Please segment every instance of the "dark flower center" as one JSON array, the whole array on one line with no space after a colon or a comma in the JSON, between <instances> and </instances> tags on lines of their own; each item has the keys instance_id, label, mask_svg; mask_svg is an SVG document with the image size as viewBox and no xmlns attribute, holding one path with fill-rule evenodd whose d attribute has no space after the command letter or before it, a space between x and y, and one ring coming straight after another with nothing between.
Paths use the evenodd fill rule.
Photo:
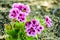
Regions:
<instances>
[{"instance_id":1,"label":"dark flower center","mask_svg":"<svg viewBox=\"0 0 60 40\"><path fill-rule=\"evenodd\" d=\"M20 17L17 18L20 19Z\"/></svg>"},{"instance_id":2,"label":"dark flower center","mask_svg":"<svg viewBox=\"0 0 60 40\"><path fill-rule=\"evenodd\" d=\"M48 21L48 18L46 18L46 21Z\"/></svg>"},{"instance_id":3,"label":"dark flower center","mask_svg":"<svg viewBox=\"0 0 60 40\"><path fill-rule=\"evenodd\" d=\"M28 30L30 30L29 34L31 34L31 32L35 32L35 31L32 27Z\"/></svg>"},{"instance_id":4,"label":"dark flower center","mask_svg":"<svg viewBox=\"0 0 60 40\"><path fill-rule=\"evenodd\" d=\"M19 6L19 10L22 10L22 6Z\"/></svg>"},{"instance_id":5,"label":"dark flower center","mask_svg":"<svg viewBox=\"0 0 60 40\"><path fill-rule=\"evenodd\" d=\"M39 28L42 29L42 27Z\"/></svg>"},{"instance_id":6,"label":"dark flower center","mask_svg":"<svg viewBox=\"0 0 60 40\"><path fill-rule=\"evenodd\" d=\"M22 16L22 14L19 15Z\"/></svg>"},{"instance_id":7,"label":"dark flower center","mask_svg":"<svg viewBox=\"0 0 60 40\"><path fill-rule=\"evenodd\" d=\"M16 13L12 14L10 15L14 17L16 16Z\"/></svg>"},{"instance_id":8,"label":"dark flower center","mask_svg":"<svg viewBox=\"0 0 60 40\"><path fill-rule=\"evenodd\" d=\"M28 22L28 24L31 24L31 22Z\"/></svg>"},{"instance_id":9,"label":"dark flower center","mask_svg":"<svg viewBox=\"0 0 60 40\"><path fill-rule=\"evenodd\" d=\"M28 23L27 21L25 25L28 26L32 23L29 21Z\"/></svg>"},{"instance_id":10,"label":"dark flower center","mask_svg":"<svg viewBox=\"0 0 60 40\"><path fill-rule=\"evenodd\" d=\"M31 30L30 28L31 32L35 32L35 31L32 27Z\"/></svg>"},{"instance_id":11,"label":"dark flower center","mask_svg":"<svg viewBox=\"0 0 60 40\"><path fill-rule=\"evenodd\" d=\"M37 23L35 22L37 21L33 21L33 24Z\"/></svg>"},{"instance_id":12,"label":"dark flower center","mask_svg":"<svg viewBox=\"0 0 60 40\"><path fill-rule=\"evenodd\" d=\"M14 10L13 13L16 13Z\"/></svg>"},{"instance_id":13,"label":"dark flower center","mask_svg":"<svg viewBox=\"0 0 60 40\"><path fill-rule=\"evenodd\" d=\"M25 8L21 10L23 11L21 12L26 12L26 8Z\"/></svg>"},{"instance_id":14,"label":"dark flower center","mask_svg":"<svg viewBox=\"0 0 60 40\"><path fill-rule=\"evenodd\" d=\"M24 18L21 19L24 20Z\"/></svg>"},{"instance_id":15,"label":"dark flower center","mask_svg":"<svg viewBox=\"0 0 60 40\"><path fill-rule=\"evenodd\" d=\"M39 29L36 30L41 31Z\"/></svg>"}]
</instances>

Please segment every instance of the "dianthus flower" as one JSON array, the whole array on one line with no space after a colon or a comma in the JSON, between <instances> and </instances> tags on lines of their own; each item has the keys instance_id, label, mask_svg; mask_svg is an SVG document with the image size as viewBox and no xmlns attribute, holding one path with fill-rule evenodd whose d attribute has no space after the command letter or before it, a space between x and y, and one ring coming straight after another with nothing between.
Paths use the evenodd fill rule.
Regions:
<instances>
[{"instance_id":1,"label":"dianthus flower","mask_svg":"<svg viewBox=\"0 0 60 40\"><path fill-rule=\"evenodd\" d=\"M25 15L28 15L30 13L30 9L29 5L25 5L21 3L14 3L12 7L14 8L18 8L21 12L25 12Z\"/></svg>"},{"instance_id":2,"label":"dianthus flower","mask_svg":"<svg viewBox=\"0 0 60 40\"><path fill-rule=\"evenodd\" d=\"M40 34L44 29L44 27L40 25L38 25L40 26L36 28L38 34Z\"/></svg>"},{"instance_id":3,"label":"dianthus flower","mask_svg":"<svg viewBox=\"0 0 60 40\"><path fill-rule=\"evenodd\" d=\"M28 36L36 36L36 31L32 26L27 29L26 30Z\"/></svg>"},{"instance_id":4,"label":"dianthus flower","mask_svg":"<svg viewBox=\"0 0 60 40\"><path fill-rule=\"evenodd\" d=\"M31 25L31 21L29 21L25 23L25 28L29 28Z\"/></svg>"},{"instance_id":5,"label":"dianthus flower","mask_svg":"<svg viewBox=\"0 0 60 40\"><path fill-rule=\"evenodd\" d=\"M25 22L26 20L26 15L22 12L20 12L17 17L17 20L20 22Z\"/></svg>"},{"instance_id":6,"label":"dianthus flower","mask_svg":"<svg viewBox=\"0 0 60 40\"><path fill-rule=\"evenodd\" d=\"M45 16L46 25L47 27L51 27L52 25L52 20L48 17L50 16Z\"/></svg>"},{"instance_id":7,"label":"dianthus flower","mask_svg":"<svg viewBox=\"0 0 60 40\"><path fill-rule=\"evenodd\" d=\"M17 8L13 8L10 10L9 17L9 18L13 18L12 19L16 18L19 13L19 10Z\"/></svg>"},{"instance_id":8,"label":"dianthus flower","mask_svg":"<svg viewBox=\"0 0 60 40\"><path fill-rule=\"evenodd\" d=\"M32 20L28 22L27 21L25 25L26 31L28 36L35 36L40 33L44 30L44 27L40 25L39 21L34 19Z\"/></svg>"}]
</instances>

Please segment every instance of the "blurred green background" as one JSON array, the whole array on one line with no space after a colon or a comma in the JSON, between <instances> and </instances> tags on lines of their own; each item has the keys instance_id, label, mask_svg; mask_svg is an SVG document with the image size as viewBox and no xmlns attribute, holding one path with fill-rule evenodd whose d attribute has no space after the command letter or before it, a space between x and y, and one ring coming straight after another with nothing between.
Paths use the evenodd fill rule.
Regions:
<instances>
[{"instance_id":1,"label":"blurred green background","mask_svg":"<svg viewBox=\"0 0 60 40\"><path fill-rule=\"evenodd\" d=\"M30 15L29 15L31 19L35 16L39 17L43 17L44 19L44 15L48 15L52 20L53 21L53 25L50 29L49 27L49 30L45 33L40 34L39 39L40 40L60 40L60 0L0 0L0 40L4 40L4 24L8 24L10 21L8 17L9 11L10 10L13 3L21 3L28 4L30 6L31 10Z\"/></svg>"}]
</instances>

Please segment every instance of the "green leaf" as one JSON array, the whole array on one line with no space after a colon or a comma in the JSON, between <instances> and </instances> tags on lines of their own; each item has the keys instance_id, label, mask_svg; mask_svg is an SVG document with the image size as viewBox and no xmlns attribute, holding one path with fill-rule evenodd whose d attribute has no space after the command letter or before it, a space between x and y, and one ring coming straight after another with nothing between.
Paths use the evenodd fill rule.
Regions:
<instances>
[{"instance_id":1,"label":"green leaf","mask_svg":"<svg viewBox=\"0 0 60 40\"><path fill-rule=\"evenodd\" d=\"M45 26L45 20L41 18L40 19L40 24L44 26Z\"/></svg>"},{"instance_id":2,"label":"green leaf","mask_svg":"<svg viewBox=\"0 0 60 40\"><path fill-rule=\"evenodd\" d=\"M45 34L47 32L48 28L45 27L43 31Z\"/></svg>"},{"instance_id":3,"label":"green leaf","mask_svg":"<svg viewBox=\"0 0 60 40\"><path fill-rule=\"evenodd\" d=\"M35 16L34 18L39 21L41 25L45 26L45 20L42 18L37 17Z\"/></svg>"},{"instance_id":4,"label":"green leaf","mask_svg":"<svg viewBox=\"0 0 60 40\"><path fill-rule=\"evenodd\" d=\"M17 40L21 40L19 37Z\"/></svg>"},{"instance_id":5,"label":"green leaf","mask_svg":"<svg viewBox=\"0 0 60 40\"><path fill-rule=\"evenodd\" d=\"M18 34L17 36L18 32L18 30L16 29L12 29L14 30L7 30L6 33L14 38L17 38Z\"/></svg>"},{"instance_id":6,"label":"green leaf","mask_svg":"<svg viewBox=\"0 0 60 40\"><path fill-rule=\"evenodd\" d=\"M10 25L11 24L5 24L5 29L7 30L11 30L12 29Z\"/></svg>"},{"instance_id":7,"label":"green leaf","mask_svg":"<svg viewBox=\"0 0 60 40\"><path fill-rule=\"evenodd\" d=\"M34 19L35 17L35 19L40 21L40 18L39 18L35 16Z\"/></svg>"},{"instance_id":8,"label":"green leaf","mask_svg":"<svg viewBox=\"0 0 60 40\"><path fill-rule=\"evenodd\" d=\"M33 37L27 37L27 40L33 40Z\"/></svg>"},{"instance_id":9,"label":"green leaf","mask_svg":"<svg viewBox=\"0 0 60 40\"><path fill-rule=\"evenodd\" d=\"M23 31L19 31L18 36L18 40L20 39L21 40L26 40L26 35L24 34L27 34Z\"/></svg>"},{"instance_id":10,"label":"green leaf","mask_svg":"<svg viewBox=\"0 0 60 40\"><path fill-rule=\"evenodd\" d=\"M18 26L23 27L25 26L25 23L23 22L18 23L21 25Z\"/></svg>"},{"instance_id":11,"label":"green leaf","mask_svg":"<svg viewBox=\"0 0 60 40\"><path fill-rule=\"evenodd\" d=\"M30 21L30 17L28 15L26 19L28 20L26 21Z\"/></svg>"},{"instance_id":12,"label":"green leaf","mask_svg":"<svg viewBox=\"0 0 60 40\"><path fill-rule=\"evenodd\" d=\"M25 23L23 22L19 22L15 21L17 22L11 23L12 27L12 29L17 28L18 29L22 29L23 28L24 30Z\"/></svg>"},{"instance_id":13,"label":"green leaf","mask_svg":"<svg viewBox=\"0 0 60 40\"><path fill-rule=\"evenodd\" d=\"M36 34L36 39L38 40L38 36Z\"/></svg>"}]
</instances>

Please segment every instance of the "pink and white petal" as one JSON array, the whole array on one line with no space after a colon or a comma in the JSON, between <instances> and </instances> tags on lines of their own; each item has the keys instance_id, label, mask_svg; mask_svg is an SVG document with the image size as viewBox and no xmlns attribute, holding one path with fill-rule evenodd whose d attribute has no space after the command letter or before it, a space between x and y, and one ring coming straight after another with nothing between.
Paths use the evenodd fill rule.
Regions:
<instances>
[{"instance_id":1,"label":"pink and white petal","mask_svg":"<svg viewBox=\"0 0 60 40\"><path fill-rule=\"evenodd\" d=\"M26 11L26 15L29 15L30 11L30 9L29 5L25 5Z\"/></svg>"},{"instance_id":2,"label":"pink and white petal","mask_svg":"<svg viewBox=\"0 0 60 40\"><path fill-rule=\"evenodd\" d=\"M15 19L14 18L16 17L11 16L12 13L9 13L9 18Z\"/></svg>"},{"instance_id":3,"label":"pink and white petal","mask_svg":"<svg viewBox=\"0 0 60 40\"><path fill-rule=\"evenodd\" d=\"M17 8L12 8L10 11L10 13L13 13L14 10L18 15L19 11Z\"/></svg>"},{"instance_id":4,"label":"pink and white petal","mask_svg":"<svg viewBox=\"0 0 60 40\"><path fill-rule=\"evenodd\" d=\"M43 26L39 26L39 28L42 32L44 29L44 27Z\"/></svg>"},{"instance_id":5,"label":"pink and white petal","mask_svg":"<svg viewBox=\"0 0 60 40\"><path fill-rule=\"evenodd\" d=\"M48 21L53 21L48 17L50 16L45 16L45 19Z\"/></svg>"}]
</instances>

